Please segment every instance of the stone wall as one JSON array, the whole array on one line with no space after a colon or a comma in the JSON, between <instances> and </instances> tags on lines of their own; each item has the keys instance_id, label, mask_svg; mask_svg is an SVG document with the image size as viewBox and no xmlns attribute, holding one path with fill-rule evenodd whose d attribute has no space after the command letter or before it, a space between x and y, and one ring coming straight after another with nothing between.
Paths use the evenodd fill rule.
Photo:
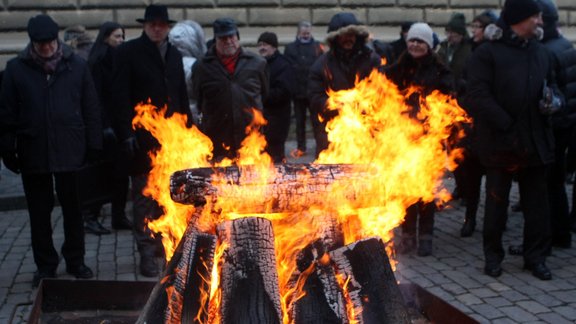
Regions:
<instances>
[{"instance_id":1,"label":"stone wall","mask_svg":"<svg viewBox=\"0 0 576 324\"><path fill-rule=\"evenodd\" d=\"M252 46L261 31L270 30L278 33L281 45L292 40L295 32L295 25L302 20L309 20L316 26L315 33L318 39L323 39L326 25L334 13L344 10L354 12L360 20L371 27L374 37L385 40L390 40L398 36L398 23L406 20L425 21L434 26L439 35L443 35L441 26L446 23L452 13L457 11L464 13L468 21L484 9L490 8L498 11L505 0L247 0L169 0L157 1L135 0L1 0L0 5L0 64L22 48L28 40L24 29L30 16L43 12L49 14L63 27L82 23L96 34L96 30L101 23L107 21L117 21L129 29L128 36L132 37L139 34L139 25L134 19L142 17L146 6L151 3L161 3L169 6L170 17L175 20L190 19L195 20L205 27L207 38L211 37L211 22L218 17L228 16L237 20L240 27L241 41L247 46ZM568 38L576 42L576 0L556 0L559 11L560 21Z\"/></svg>"}]
</instances>

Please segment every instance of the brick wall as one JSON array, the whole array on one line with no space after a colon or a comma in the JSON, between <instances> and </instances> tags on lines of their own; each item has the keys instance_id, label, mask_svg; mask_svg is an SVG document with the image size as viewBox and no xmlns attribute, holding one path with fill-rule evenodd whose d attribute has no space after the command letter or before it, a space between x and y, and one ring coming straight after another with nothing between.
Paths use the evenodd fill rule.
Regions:
<instances>
[{"instance_id":1,"label":"brick wall","mask_svg":"<svg viewBox=\"0 0 576 324\"><path fill-rule=\"evenodd\" d=\"M232 17L237 20L240 27L241 41L247 46L253 46L258 35L265 30L275 31L279 35L280 43L283 44L293 39L296 25L300 20L310 20L316 27L314 35L321 40L325 32L325 26L334 13L344 10L354 12L361 21L370 26L375 38L390 40L398 36L398 23L406 20L425 21L431 24L439 34L443 35L441 27L455 11L464 13L469 22L476 14L487 8L494 9L498 12L504 0L250 0L247 6L247 0L168 0L158 1L136 0L0 0L0 64L4 64L5 60L21 49L27 42L25 27L30 16L43 12L51 15L63 28L75 24L83 24L96 34L96 30L101 23L110 20L119 22L129 29L128 36L132 37L139 34L139 25L134 19L142 17L146 6L151 3L161 3L169 6L170 17L175 20L193 19L205 27L207 38L211 37L211 24L214 19L225 16ZM569 39L576 41L576 0L556 0L559 11L560 21Z\"/></svg>"}]
</instances>

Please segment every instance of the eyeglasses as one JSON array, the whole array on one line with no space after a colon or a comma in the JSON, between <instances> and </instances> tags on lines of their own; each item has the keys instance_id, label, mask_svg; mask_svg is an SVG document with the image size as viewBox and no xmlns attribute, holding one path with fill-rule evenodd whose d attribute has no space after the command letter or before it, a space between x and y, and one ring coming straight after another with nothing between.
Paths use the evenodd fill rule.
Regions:
<instances>
[{"instance_id":1,"label":"eyeglasses","mask_svg":"<svg viewBox=\"0 0 576 324\"><path fill-rule=\"evenodd\" d=\"M484 27L480 24L474 23L470 25L470 28L475 29L481 29Z\"/></svg>"}]
</instances>

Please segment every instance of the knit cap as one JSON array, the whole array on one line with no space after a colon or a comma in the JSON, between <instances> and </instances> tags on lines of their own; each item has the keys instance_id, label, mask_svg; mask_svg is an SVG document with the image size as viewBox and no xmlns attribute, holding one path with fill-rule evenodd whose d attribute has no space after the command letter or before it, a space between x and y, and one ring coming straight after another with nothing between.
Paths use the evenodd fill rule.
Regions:
<instances>
[{"instance_id":1,"label":"knit cap","mask_svg":"<svg viewBox=\"0 0 576 324\"><path fill-rule=\"evenodd\" d=\"M42 42L51 41L58 38L59 27L57 23L49 16L44 14L40 14L29 19L27 27L28 34L31 41L36 42Z\"/></svg>"},{"instance_id":2,"label":"knit cap","mask_svg":"<svg viewBox=\"0 0 576 324\"><path fill-rule=\"evenodd\" d=\"M259 37L257 42L259 43L262 42L266 43L270 45L275 48L278 48L278 41L277 36L275 33L271 32L263 32Z\"/></svg>"},{"instance_id":3,"label":"knit cap","mask_svg":"<svg viewBox=\"0 0 576 324\"><path fill-rule=\"evenodd\" d=\"M428 24L419 22L420 23L414 23L410 28L407 35L406 40L417 39L425 42L429 47L429 48L433 48L434 42L433 32Z\"/></svg>"},{"instance_id":4,"label":"knit cap","mask_svg":"<svg viewBox=\"0 0 576 324\"><path fill-rule=\"evenodd\" d=\"M453 13L446 27L446 30L454 32L464 36L468 34L466 27L466 19L463 13Z\"/></svg>"},{"instance_id":5,"label":"knit cap","mask_svg":"<svg viewBox=\"0 0 576 324\"><path fill-rule=\"evenodd\" d=\"M504 22L509 26L515 25L532 16L542 11L540 7L535 0L506 0L501 14Z\"/></svg>"}]
</instances>

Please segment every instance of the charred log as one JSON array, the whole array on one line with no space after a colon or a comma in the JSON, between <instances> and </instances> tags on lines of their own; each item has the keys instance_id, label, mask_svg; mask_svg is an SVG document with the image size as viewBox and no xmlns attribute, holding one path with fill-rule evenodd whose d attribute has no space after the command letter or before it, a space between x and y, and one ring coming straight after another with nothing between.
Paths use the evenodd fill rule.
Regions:
<instances>
[{"instance_id":1,"label":"charred log","mask_svg":"<svg viewBox=\"0 0 576 324\"><path fill-rule=\"evenodd\" d=\"M242 323L268 323L273 324L282 322L282 316L274 247L273 229L270 221L262 218L251 217L224 222L218 226L218 235L221 242L227 246L224 252L221 274L221 283L222 299L220 311L223 324Z\"/></svg>"},{"instance_id":2,"label":"charred log","mask_svg":"<svg viewBox=\"0 0 576 324\"><path fill-rule=\"evenodd\" d=\"M200 307L198 295L200 287L204 284L199 275L204 275L209 279L209 269L206 275L202 269L207 268L201 263L205 261L209 267L212 262L216 239L215 235L202 234L189 227L183 237L166 267L161 279L154 287L136 323L140 324L147 323L164 323L175 317L181 316L183 320L197 314ZM170 296L167 291L171 291ZM195 284L199 286L190 286Z\"/></svg>"},{"instance_id":3,"label":"charred log","mask_svg":"<svg viewBox=\"0 0 576 324\"><path fill-rule=\"evenodd\" d=\"M248 200L255 200L254 192L258 192L258 206L251 205L249 210L238 210L238 212L261 212L271 207L273 211L281 211L285 212L302 209L303 206L309 206L325 202L327 194L330 192L331 186L341 180L354 181L358 184L367 183L370 176L370 171L368 167L355 165L324 165L302 164L278 164L270 168L271 177L264 183L259 169L254 167L196 168L176 172L171 176L170 189L172 199L176 202L198 206L204 206L208 200L215 201L220 198L237 206ZM348 185L345 194L346 198L352 200L364 190L361 185L352 186ZM254 190L226 191L231 186L241 186L245 188L254 188Z\"/></svg>"},{"instance_id":4,"label":"charred log","mask_svg":"<svg viewBox=\"0 0 576 324\"><path fill-rule=\"evenodd\" d=\"M376 323L410 323L409 315L385 250L385 246L380 238L370 238L345 246L329 253L336 266L336 272L349 280L346 288L355 309L362 310L355 313L355 320L361 323L371 324Z\"/></svg>"}]
</instances>

